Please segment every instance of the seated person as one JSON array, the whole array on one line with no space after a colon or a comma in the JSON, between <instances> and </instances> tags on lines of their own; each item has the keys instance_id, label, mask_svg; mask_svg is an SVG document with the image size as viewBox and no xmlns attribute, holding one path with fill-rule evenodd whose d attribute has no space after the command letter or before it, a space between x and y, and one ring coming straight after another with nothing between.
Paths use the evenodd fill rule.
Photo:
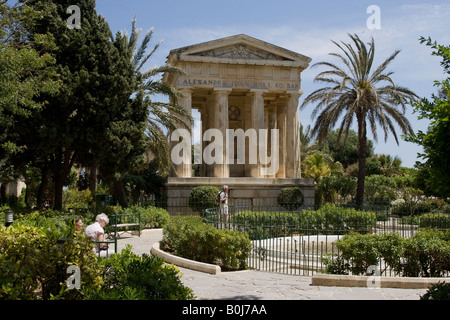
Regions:
<instances>
[{"instance_id":1,"label":"seated person","mask_svg":"<svg viewBox=\"0 0 450 320\"><path fill-rule=\"evenodd\" d=\"M77 232L81 232L82 231L83 223L81 218L75 218L74 221L75 225L75 229Z\"/></svg>"},{"instance_id":2,"label":"seated person","mask_svg":"<svg viewBox=\"0 0 450 320\"><path fill-rule=\"evenodd\" d=\"M102 213L98 215L97 214L95 223L92 224L85 228L85 235L90 238L94 241L104 241L104 227L109 224L109 219L106 214ZM107 244L99 244L95 249L97 253L101 250L105 250L108 248Z\"/></svg>"}]
</instances>

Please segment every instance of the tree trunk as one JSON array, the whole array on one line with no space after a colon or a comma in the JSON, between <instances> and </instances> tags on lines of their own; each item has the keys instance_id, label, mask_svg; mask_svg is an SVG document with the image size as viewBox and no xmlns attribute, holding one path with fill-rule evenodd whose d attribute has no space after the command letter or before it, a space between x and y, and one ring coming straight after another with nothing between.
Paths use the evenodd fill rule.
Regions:
<instances>
[{"instance_id":1,"label":"tree trunk","mask_svg":"<svg viewBox=\"0 0 450 320\"><path fill-rule=\"evenodd\" d=\"M365 178L366 170L366 161L367 145L366 122L364 117L360 116L358 119L358 152L359 150L358 165L359 168L358 173L357 187L356 194L356 209L361 210L363 209L364 195Z\"/></svg>"},{"instance_id":2,"label":"tree trunk","mask_svg":"<svg viewBox=\"0 0 450 320\"><path fill-rule=\"evenodd\" d=\"M4 183L1 183L0 191L1 195L1 204L5 205L8 202L6 194L6 183L2 182Z\"/></svg>"},{"instance_id":3,"label":"tree trunk","mask_svg":"<svg viewBox=\"0 0 450 320\"><path fill-rule=\"evenodd\" d=\"M89 190L90 190L92 195L94 196L98 186L97 173L97 169L96 165L91 165L89 169L89 174L88 178L89 184Z\"/></svg>"},{"instance_id":4,"label":"tree trunk","mask_svg":"<svg viewBox=\"0 0 450 320\"><path fill-rule=\"evenodd\" d=\"M48 184L48 179L49 169L47 168L42 168L41 171L41 181L38 188L36 198L36 204L38 209L41 210L44 208L44 201L45 201L44 197Z\"/></svg>"},{"instance_id":5,"label":"tree trunk","mask_svg":"<svg viewBox=\"0 0 450 320\"><path fill-rule=\"evenodd\" d=\"M61 172L58 172L58 173L54 175L54 204L53 209L59 211L63 210L62 209L62 204L63 190L65 179L67 175L65 175Z\"/></svg>"},{"instance_id":6,"label":"tree trunk","mask_svg":"<svg viewBox=\"0 0 450 320\"><path fill-rule=\"evenodd\" d=\"M63 189L65 181L70 172L75 160L75 153L67 150L56 155L55 167L53 172L54 184L54 210L58 210L58 211L62 210L62 203Z\"/></svg>"},{"instance_id":7,"label":"tree trunk","mask_svg":"<svg viewBox=\"0 0 450 320\"><path fill-rule=\"evenodd\" d=\"M116 198L118 201L120 206L124 208L128 207L128 203L126 198L125 193L122 182L119 180L114 179L114 190Z\"/></svg>"}]
</instances>

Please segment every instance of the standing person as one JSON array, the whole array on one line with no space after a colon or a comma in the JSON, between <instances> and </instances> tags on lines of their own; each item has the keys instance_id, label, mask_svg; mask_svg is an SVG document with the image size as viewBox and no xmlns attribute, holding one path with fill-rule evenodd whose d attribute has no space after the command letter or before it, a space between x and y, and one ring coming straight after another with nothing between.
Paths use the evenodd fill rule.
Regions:
<instances>
[{"instance_id":1,"label":"standing person","mask_svg":"<svg viewBox=\"0 0 450 320\"><path fill-rule=\"evenodd\" d=\"M228 186L226 185L224 185L222 190L220 191L219 195L220 195L219 199L220 205L220 213L222 217L225 217L225 222L227 225L228 221Z\"/></svg>"},{"instance_id":2,"label":"standing person","mask_svg":"<svg viewBox=\"0 0 450 320\"><path fill-rule=\"evenodd\" d=\"M92 224L85 228L85 235L90 238L94 241L104 241L104 227L109 224L109 219L107 215L103 213L102 213L98 215L97 214L95 223ZM106 250L107 248L107 244L100 244L95 247L95 249L97 253L101 250Z\"/></svg>"}]
</instances>

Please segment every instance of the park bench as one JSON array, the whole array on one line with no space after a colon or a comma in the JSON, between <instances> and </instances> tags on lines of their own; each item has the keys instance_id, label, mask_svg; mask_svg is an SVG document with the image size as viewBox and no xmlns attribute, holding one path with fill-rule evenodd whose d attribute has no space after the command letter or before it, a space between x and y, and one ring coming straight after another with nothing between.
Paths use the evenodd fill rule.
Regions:
<instances>
[{"instance_id":1,"label":"park bench","mask_svg":"<svg viewBox=\"0 0 450 320\"><path fill-rule=\"evenodd\" d=\"M132 230L136 230L137 229L139 237L141 233L141 218L140 213L135 213L131 214L113 214L110 218L110 226L112 227L112 231L114 235L114 239L120 237L119 232L121 229L123 233L128 232Z\"/></svg>"}]
</instances>

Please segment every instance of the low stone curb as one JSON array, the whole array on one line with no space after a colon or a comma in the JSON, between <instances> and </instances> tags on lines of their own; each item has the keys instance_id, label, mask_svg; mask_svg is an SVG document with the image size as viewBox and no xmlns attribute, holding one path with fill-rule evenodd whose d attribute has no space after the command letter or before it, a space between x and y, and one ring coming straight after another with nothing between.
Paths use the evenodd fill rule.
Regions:
<instances>
[{"instance_id":1,"label":"low stone curb","mask_svg":"<svg viewBox=\"0 0 450 320\"><path fill-rule=\"evenodd\" d=\"M402 277L369 276L353 276L341 275L319 274L314 274L312 278L312 285L319 286L353 287L382 288L420 289L427 289L433 285L442 282L450 283L450 278L424 278Z\"/></svg>"},{"instance_id":2,"label":"low stone curb","mask_svg":"<svg viewBox=\"0 0 450 320\"><path fill-rule=\"evenodd\" d=\"M160 242L157 242L152 245L151 254L163 259L167 263L174 264L174 265L193 270L207 273L215 275L216 274L220 274L221 270L220 266L195 261L173 255L166 252L160 249Z\"/></svg>"}]
</instances>

